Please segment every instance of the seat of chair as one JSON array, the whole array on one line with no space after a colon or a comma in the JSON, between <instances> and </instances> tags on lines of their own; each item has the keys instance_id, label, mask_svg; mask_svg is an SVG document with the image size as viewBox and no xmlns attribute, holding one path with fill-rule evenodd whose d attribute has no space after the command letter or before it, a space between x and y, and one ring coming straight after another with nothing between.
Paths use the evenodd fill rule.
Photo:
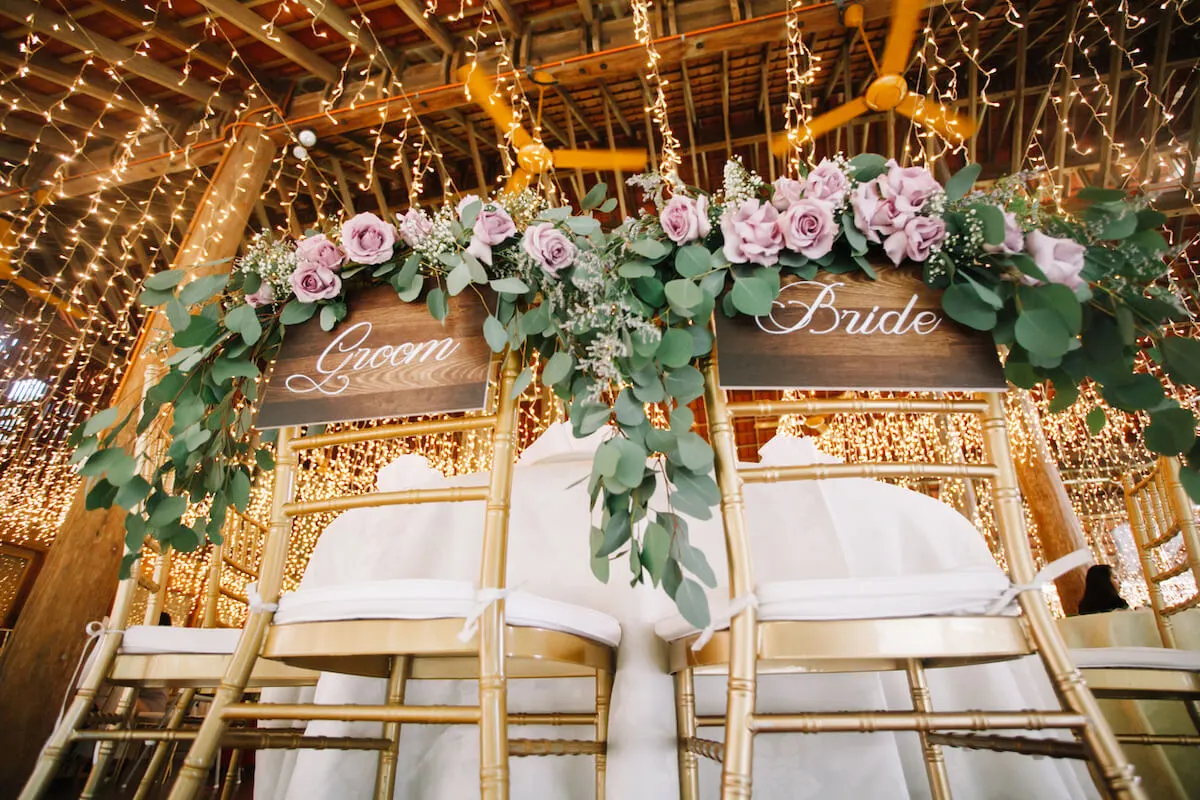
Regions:
<instances>
[{"instance_id":1,"label":"seat of chair","mask_svg":"<svg viewBox=\"0 0 1200 800\"><path fill-rule=\"evenodd\" d=\"M1071 649L1071 656L1076 666L1083 670L1088 685L1098 697L1116 699L1200 699L1200 651L1152 647L1102 647Z\"/></svg>"},{"instance_id":2,"label":"seat of chair","mask_svg":"<svg viewBox=\"0 0 1200 800\"><path fill-rule=\"evenodd\" d=\"M131 626L125 630L109 679L119 685L135 685L143 687L204 688L218 685L240 638L241 630L230 628L193 628L170 626ZM308 685L316 683L316 673L277 663L259 661L255 666L248 687Z\"/></svg>"},{"instance_id":3,"label":"seat of chair","mask_svg":"<svg viewBox=\"0 0 1200 800\"><path fill-rule=\"evenodd\" d=\"M947 572L866 578L822 579L771 582L760 585L757 592L757 614L761 629L759 656L762 671L836 671L902 668L907 658L924 658L929 666L950 666L1025 655L1030 651L1014 609L991 617L986 612L1010 585L1006 576L991 567ZM714 634L711 641L697 653L690 650L700 630L675 613L655 625L656 634L671 645L671 668L717 666L728 662L728 600L713 600Z\"/></svg>"},{"instance_id":4,"label":"seat of chair","mask_svg":"<svg viewBox=\"0 0 1200 800\"><path fill-rule=\"evenodd\" d=\"M474 585L465 581L416 579L378 581L301 590L282 596L264 650L264 656L311 668L365 675L386 675L388 656L406 654L415 656L412 677L469 678L477 674L477 636L462 642L459 636L467 619L478 613L480 602ZM561 675L563 663L581 675L612 667L612 651L621 641L621 626L615 618L590 608L514 590L505 597L506 640L512 677Z\"/></svg>"}]
</instances>

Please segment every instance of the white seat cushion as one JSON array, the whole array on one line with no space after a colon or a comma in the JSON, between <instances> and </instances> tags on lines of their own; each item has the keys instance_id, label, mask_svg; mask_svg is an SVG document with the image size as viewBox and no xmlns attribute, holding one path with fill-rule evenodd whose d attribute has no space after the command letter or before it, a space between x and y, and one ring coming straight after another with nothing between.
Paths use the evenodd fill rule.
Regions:
<instances>
[{"instance_id":1,"label":"white seat cushion","mask_svg":"<svg viewBox=\"0 0 1200 800\"><path fill-rule=\"evenodd\" d=\"M1010 585L1006 576L998 569L987 567L951 572L868 578L817 579L764 583L757 591L759 621L827 620L982 614ZM673 641L699 632L678 614L674 614L655 625L657 636L667 641ZM728 598L710 593L710 605L716 631L729 627Z\"/></svg>"},{"instance_id":2,"label":"white seat cushion","mask_svg":"<svg viewBox=\"0 0 1200 800\"><path fill-rule=\"evenodd\" d=\"M229 628L194 628L163 626L133 626L127 628L123 636L120 651L124 654L160 654L175 653L228 655L234 652L241 633L241 629Z\"/></svg>"},{"instance_id":3,"label":"white seat cushion","mask_svg":"<svg viewBox=\"0 0 1200 800\"><path fill-rule=\"evenodd\" d=\"M1072 659L1077 667L1099 669L1146 669L1179 670L1200 672L1200 651L1172 649L1160 647L1104 647L1073 649L1070 652Z\"/></svg>"},{"instance_id":4,"label":"white seat cushion","mask_svg":"<svg viewBox=\"0 0 1200 800\"><path fill-rule=\"evenodd\" d=\"M474 612L478 604L475 587L467 581L437 580L388 580L296 591L281 598L274 622L279 625L310 622L358 619L431 619L466 618ZM529 594L521 591L513 591L505 599L506 624L519 627L533 627L560 631L577 635L615 647L619 644L621 637L620 623L614 618L596 610Z\"/></svg>"}]
</instances>

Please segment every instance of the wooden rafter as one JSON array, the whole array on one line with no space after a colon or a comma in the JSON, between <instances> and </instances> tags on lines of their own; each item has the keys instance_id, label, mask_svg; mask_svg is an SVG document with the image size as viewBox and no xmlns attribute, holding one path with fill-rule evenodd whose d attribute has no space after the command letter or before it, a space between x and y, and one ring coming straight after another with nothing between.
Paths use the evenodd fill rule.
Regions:
<instances>
[{"instance_id":1,"label":"wooden rafter","mask_svg":"<svg viewBox=\"0 0 1200 800\"><path fill-rule=\"evenodd\" d=\"M48 10L33 0L4 0L0 5L0 14L28 25L33 30L87 52L92 52L113 66L203 103L209 103L221 110L232 110L237 104L230 96L213 95L212 87L194 78L188 77L164 65L85 28L67 17Z\"/></svg>"},{"instance_id":2,"label":"wooden rafter","mask_svg":"<svg viewBox=\"0 0 1200 800\"><path fill-rule=\"evenodd\" d=\"M634 135L631 125L624 115L606 83L600 81L597 86L608 108L610 108L617 122L628 137L633 139ZM611 135L610 138L610 147L612 144Z\"/></svg>"},{"instance_id":3,"label":"wooden rafter","mask_svg":"<svg viewBox=\"0 0 1200 800\"><path fill-rule=\"evenodd\" d=\"M197 35L193 33L161 11L154 13L143 3L124 0L91 0L92 4L124 21L141 29L146 33L188 53L195 59L223 73L238 63L232 53L207 41L197 41Z\"/></svg>"},{"instance_id":4,"label":"wooden rafter","mask_svg":"<svg viewBox=\"0 0 1200 800\"><path fill-rule=\"evenodd\" d=\"M327 83L333 84L338 82L339 70L288 34L236 0L197 0L200 4Z\"/></svg>"},{"instance_id":5,"label":"wooden rafter","mask_svg":"<svg viewBox=\"0 0 1200 800\"><path fill-rule=\"evenodd\" d=\"M313 17L326 23L345 39L355 45L369 56L377 57L380 52L369 25L354 21L347 12L331 0L299 0L301 4L311 12Z\"/></svg>"},{"instance_id":6,"label":"wooden rafter","mask_svg":"<svg viewBox=\"0 0 1200 800\"><path fill-rule=\"evenodd\" d=\"M15 90L10 82L8 85L0 85L0 103L9 108L40 115L48 122L64 123L72 126L91 130L93 137L112 139L122 137L134 129L128 124L111 119L96 125L103 115L92 112L82 111L64 103L70 95L49 96L30 91Z\"/></svg>"},{"instance_id":7,"label":"wooden rafter","mask_svg":"<svg viewBox=\"0 0 1200 800\"><path fill-rule=\"evenodd\" d=\"M396 0L396 4L405 15L432 41L447 54L455 53L457 46L455 38L436 16L426 16L424 8L418 0Z\"/></svg>"},{"instance_id":8,"label":"wooden rafter","mask_svg":"<svg viewBox=\"0 0 1200 800\"><path fill-rule=\"evenodd\" d=\"M571 116L573 116L588 135L596 142L600 142L601 138L599 132L594 126L590 124L582 110L572 96L568 90L561 86L556 84L555 89Z\"/></svg>"},{"instance_id":9,"label":"wooden rafter","mask_svg":"<svg viewBox=\"0 0 1200 800\"><path fill-rule=\"evenodd\" d=\"M63 68L59 62L40 53L24 56L0 48L0 63L16 67L19 71L64 87L70 87L76 92L102 101L115 108L140 114L144 112L143 105L110 88L94 85L82 72ZM160 110L160 116L169 119L174 118Z\"/></svg>"},{"instance_id":10,"label":"wooden rafter","mask_svg":"<svg viewBox=\"0 0 1200 800\"><path fill-rule=\"evenodd\" d=\"M506 33L514 39L519 38L524 32L525 22L522 16L510 0L488 0L493 6L503 21L507 29Z\"/></svg>"}]
</instances>

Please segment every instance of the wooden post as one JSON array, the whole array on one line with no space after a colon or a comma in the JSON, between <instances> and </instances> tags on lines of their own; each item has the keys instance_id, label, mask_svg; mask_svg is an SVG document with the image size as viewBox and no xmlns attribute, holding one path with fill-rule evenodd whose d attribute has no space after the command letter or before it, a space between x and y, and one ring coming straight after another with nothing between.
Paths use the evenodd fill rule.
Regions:
<instances>
[{"instance_id":1,"label":"wooden post","mask_svg":"<svg viewBox=\"0 0 1200 800\"><path fill-rule=\"evenodd\" d=\"M1014 110L1013 129L1010 160L1010 168L1012 173L1019 172L1024 161L1026 149L1024 134L1025 105L1028 37L1028 24L1023 24L1018 31L1018 48L1016 72L1016 89L1013 103Z\"/></svg>"},{"instance_id":2,"label":"wooden post","mask_svg":"<svg viewBox=\"0 0 1200 800\"><path fill-rule=\"evenodd\" d=\"M1044 558L1048 562L1080 549L1089 548L1082 526L1073 508L1042 427L1036 408L1026 392L1021 392L1022 415L1029 437L1030 446L1023 457L1015 459L1020 489L1036 524ZM1078 566L1055 581L1065 614L1075 614L1084 589L1086 569Z\"/></svg>"},{"instance_id":3,"label":"wooden post","mask_svg":"<svg viewBox=\"0 0 1200 800\"><path fill-rule=\"evenodd\" d=\"M1055 158L1056 178L1059 184L1060 198L1064 202L1070 194L1070 181L1067 175L1066 164L1067 139L1072 103L1073 63L1076 46L1074 38L1079 13L1078 4L1072 3L1068 18L1070 20L1064 40L1062 60L1062 75L1059 93L1060 108L1055 150Z\"/></svg>"},{"instance_id":4,"label":"wooden post","mask_svg":"<svg viewBox=\"0 0 1200 800\"><path fill-rule=\"evenodd\" d=\"M1116 28L1113 42L1110 46L1110 56L1108 82L1109 103L1108 108L1108 120L1105 127L1098 184L1102 187L1107 187L1113 180L1113 162L1115 158L1117 127L1120 105L1119 99L1126 33L1126 14L1118 7Z\"/></svg>"},{"instance_id":5,"label":"wooden post","mask_svg":"<svg viewBox=\"0 0 1200 800\"><path fill-rule=\"evenodd\" d=\"M80 490L47 555L44 567L12 635L0 655L0 738L0 797L16 796L51 730L85 642L84 627L104 617L110 609L123 550L125 513L120 507L105 511L85 511L85 489ZM275 147L257 124L236 128L236 140L230 145L198 207L171 266L188 269L192 277L230 269L230 262L199 268L195 265L235 255L268 172ZM166 329L165 321L155 314L146 321L112 401L126 410L137 405L141 397L148 346ZM134 427L131 423L126 432L131 439Z\"/></svg>"}]
</instances>

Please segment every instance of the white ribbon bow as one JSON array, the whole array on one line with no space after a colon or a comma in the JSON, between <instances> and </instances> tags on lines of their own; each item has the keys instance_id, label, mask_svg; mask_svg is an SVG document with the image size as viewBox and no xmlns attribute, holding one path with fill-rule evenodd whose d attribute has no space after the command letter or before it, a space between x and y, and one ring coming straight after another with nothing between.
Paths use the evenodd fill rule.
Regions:
<instances>
[{"instance_id":1,"label":"white ribbon bow","mask_svg":"<svg viewBox=\"0 0 1200 800\"><path fill-rule=\"evenodd\" d=\"M249 611L252 613L274 613L278 611L278 603L266 603L261 595L258 591L257 582L251 582L246 585L246 591Z\"/></svg>"},{"instance_id":2,"label":"white ribbon bow","mask_svg":"<svg viewBox=\"0 0 1200 800\"><path fill-rule=\"evenodd\" d=\"M484 588L476 591L476 604L464 620L463 627L457 636L458 640L465 643L471 640L478 631L479 621L482 616L492 604L509 596L516 589L502 588Z\"/></svg>"},{"instance_id":3,"label":"white ribbon bow","mask_svg":"<svg viewBox=\"0 0 1200 800\"><path fill-rule=\"evenodd\" d=\"M758 600L755 594L751 593L730 599L727 616L731 623L733 618L748 608L758 609ZM690 650L697 652L707 645L715 633L715 621L710 621L709 625L702 630L700 635L692 645Z\"/></svg>"},{"instance_id":4,"label":"white ribbon bow","mask_svg":"<svg viewBox=\"0 0 1200 800\"><path fill-rule=\"evenodd\" d=\"M1006 610L1018 597L1021 593L1028 591L1039 591L1048 584L1071 570L1085 565L1094 559L1089 549L1079 549L1049 563L1035 574L1029 583L1011 585L986 611L986 615L997 615Z\"/></svg>"}]
</instances>

